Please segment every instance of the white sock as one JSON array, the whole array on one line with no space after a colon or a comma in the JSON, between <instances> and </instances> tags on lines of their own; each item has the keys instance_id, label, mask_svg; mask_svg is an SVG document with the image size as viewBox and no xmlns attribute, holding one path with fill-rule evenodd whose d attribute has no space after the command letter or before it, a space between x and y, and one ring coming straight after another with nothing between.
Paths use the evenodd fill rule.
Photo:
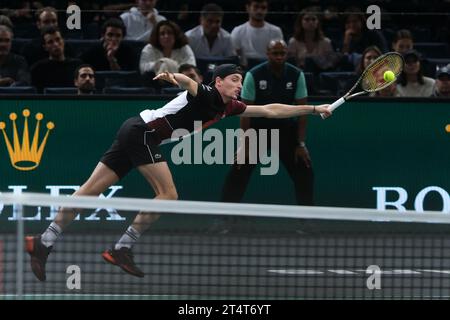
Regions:
<instances>
[{"instance_id":1,"label":"white sock","mask_svg":"<svg viewBox=\"0 0 450 320\"><path fill-rule=\"evenodd\" d=\"M54 222L53 221L41 236L41 242L47 247L49 247L53 245L56 241L59 236L62 232L62 230L60 226Z\"/></svg>"},{"instance_id":2,"label":"white sock","mask_svg":"<svg viewBox=\"0 0 450 320\"><path fill-rule=\"evenodd\" d=\"M140 233L131 226L129 226L125 233L123 235L115 245L115 250L118 250L123 247L131 248L134 244L139 238L140 237Z\"/></svg>"}]
</instances>

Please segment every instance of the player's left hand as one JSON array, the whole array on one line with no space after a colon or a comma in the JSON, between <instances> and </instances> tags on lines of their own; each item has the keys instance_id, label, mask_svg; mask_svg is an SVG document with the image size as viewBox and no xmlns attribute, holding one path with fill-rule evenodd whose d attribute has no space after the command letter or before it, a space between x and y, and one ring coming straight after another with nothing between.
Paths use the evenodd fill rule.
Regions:
<instances>
[{"instance_id":1,"label":"player's left hand","mask_svg":"<svg viewBox=\"0 0 450 320\"><path fill-rule=\"evenodd\" d=\"M307 146L303 147L297 146L295 150L295 162L298 163L298 161L302 161L304 162L306 167L309 168L311 167L311 160L308 149L305 147Z\"/></svg>"},{"instance_id":2,"label":"player's left hand","mask_svg":"<svg viewBox=\"0 0 450 320\"><path fill-rule=\"evenodd\" d=\"M177 86L180 86L175 78L174 74L169 72L162 72L154 77L153 80L163 80L168 82Z\"/></svg>"}]
</instances>

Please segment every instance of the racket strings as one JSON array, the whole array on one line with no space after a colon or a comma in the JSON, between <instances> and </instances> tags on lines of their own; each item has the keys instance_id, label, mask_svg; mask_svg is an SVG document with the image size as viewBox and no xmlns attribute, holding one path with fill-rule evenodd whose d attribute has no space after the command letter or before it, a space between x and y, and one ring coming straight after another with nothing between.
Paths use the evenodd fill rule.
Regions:
<instances>
[{"instance_id":1,"label":"racket strings","mask_svg":"<svg viewBox=\"0 0 450 320\"><path fill-rule=\"evenodd\" d=\"M398 77L402 71L403 67L403 59L399 54L392 53L381 57L368 66L363 76L361 84L364 91L371 92L377 91L382 89L388 86L394 82L389 82L384 79L384 72L390 70Z\"/></svg>"}]
</instances>

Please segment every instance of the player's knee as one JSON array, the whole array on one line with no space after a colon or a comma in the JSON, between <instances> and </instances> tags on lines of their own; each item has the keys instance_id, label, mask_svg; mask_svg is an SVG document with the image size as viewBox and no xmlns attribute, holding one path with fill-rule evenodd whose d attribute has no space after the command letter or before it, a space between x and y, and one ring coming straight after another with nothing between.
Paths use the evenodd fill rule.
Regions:
<instances>
[{"instance_id":1,"label":"player's knee","mask_svg":"<svg viewBox=\"0 0 450 320\"><path fill-rule=\"evenodd\" d=\"M104 190L102 190L97 186L88 183L84 183L74 194L74 195L83 196L98 196Z\"/></svg>"},{"instance_id":2,"label":"player's knee","mask_svg":"<svg viewBox=\"0 0 450 320\"><path fill-rule=\"evenodd\" d=\"M163 198L167 200L178 200L178 195L177 191L175 187L171 187L164 190L161 195L161 198Z\"/></svg>"}]
</instances>

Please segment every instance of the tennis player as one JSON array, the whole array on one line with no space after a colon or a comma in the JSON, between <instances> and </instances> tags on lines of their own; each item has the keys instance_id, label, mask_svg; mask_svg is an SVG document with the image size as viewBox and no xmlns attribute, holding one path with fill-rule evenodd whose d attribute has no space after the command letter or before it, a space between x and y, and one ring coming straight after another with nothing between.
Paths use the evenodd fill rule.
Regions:
<instances>
[{"instance_id":1,"label":"tennis player","mask_svg":"<svg viewBox=\"0 0 450 320\"><path fill-rule=\"evenodd\" d=\"M173 131L180 128L186 129L191 133L194 129L194 121L202 121L205 128L225 117L235 115L250 117L287 118L310 114L318 114L331 115L327 105L312 106L308 105L285 105L276 103L258 106L245 104L237 100L242 86L242 70L237 65L225 64L214 69L213 80L210 86L201 84L180 73L160 73L153 80L163 80L187 90L157 110L143 110L139 116L130 118L123 123L111 147L103 156L89 178L73 195L97 196L124 177L132 168L137 168L154 190L157 199L176 200L178 197L171 173L166 161L160 151L159 145L166 140L171 139ZM58 237L75 218L79 211L73 208L60 208L56 217L42 235L25 237L26 249L31 257L31 269L40 281L46 281L45 265L49 254ZM102 255L106 261L121 268L132 276L143 277L144 273L134 263L131 247L159 216L156 212L140 212L113 248L105 251Z\"/></svg>"}]
</instances>

